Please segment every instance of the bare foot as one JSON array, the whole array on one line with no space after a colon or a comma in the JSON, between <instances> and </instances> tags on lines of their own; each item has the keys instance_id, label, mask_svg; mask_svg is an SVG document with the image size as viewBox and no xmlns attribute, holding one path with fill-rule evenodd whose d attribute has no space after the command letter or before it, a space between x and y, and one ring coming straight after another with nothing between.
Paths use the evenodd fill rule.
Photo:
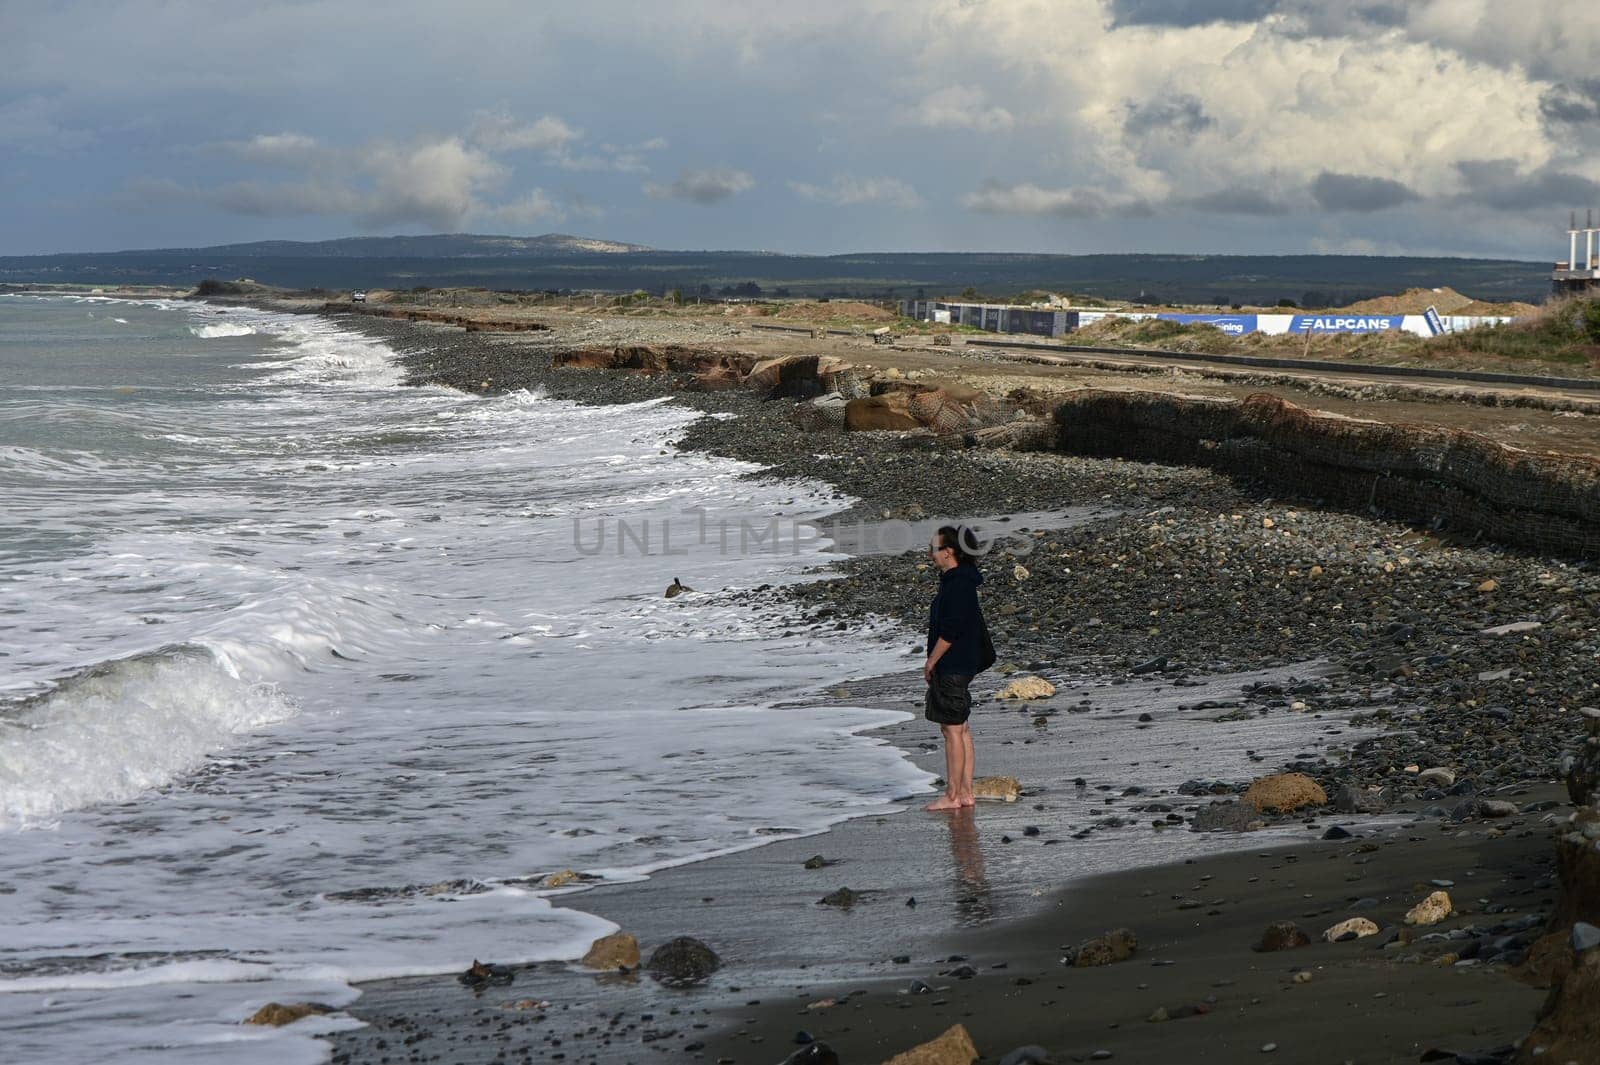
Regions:
<instances>
[{"instance_id":1,"label":"bare foot","mask_svg":"<svg viewBox=\"0 0 1600 1065\"><path fill-rule=\"evenodd\" d=\"M961 802L953 797L946 795L927 805L923 808L928 811L942 811L953 810L961 808Z\"/></svg>"},{"instance_id":2,"label":"bare foot","mask_svg":"<svg viewBox=\"0 0 1600 1065\"><path fill-rule=\"evenodd\" d=\"M975 807L976 803L975 797L971 796L966 796L958 800L960 807Z\"/></svg>"}]
</instances>

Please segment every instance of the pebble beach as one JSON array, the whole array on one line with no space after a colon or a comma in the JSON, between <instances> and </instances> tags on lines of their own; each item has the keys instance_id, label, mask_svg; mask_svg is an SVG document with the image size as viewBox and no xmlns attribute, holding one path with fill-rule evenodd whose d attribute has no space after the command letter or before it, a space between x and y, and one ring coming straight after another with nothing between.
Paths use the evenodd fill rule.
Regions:
<instances>
[{"instance_id":1,"label":"pebble beach","mask_svg":"<svg viewBox=\"0 0 1600 1065\"><path fill-rule=\"evenodd\" d=\"M555 349L635 340L596 319L575 337L557 329L513 342L395 321L360 324L402 354L410 381L484 393L528 389L598 405L666 396L712 415L690 425L676 446L757 463L748 476L821 480L856 500L841 521L977 519L996 532L982 593L1001 663L975 685L979 772L1017 778L1018 802L984 802L965 825L913 810L583 893L573 903L615 922L646 946L693 935L722 957L716 975L688 989L546 963L477 996L439 978L370 986L352 1012L370 1027L336 1037L335 1061L785 1061L880 1061L963 1023L983 1060L1233 1061L1260 1054L1297 1061L1509 1060L1544 994L1515 978L1556 902L1549 841L1567 812L1559 759L1582 743L1581 708L1600 699L1600 580L1588 564L1447 539L1397 522L1274 498L1210 471L1046 453L955 449L925 434L800 430L787 403L735 390L693 393L660 378L549 366ZM919 555L863 552L800 584L745 593L802 633L890 620L919 635L932 582ZM921 680L909 658L906 673L839 683L839 697L918 713ZM1276 814L1241 802L1253 779L1301 773L1326 801ZM878 732L934 774L943 766L932 727L914 719ZM1064 965L1085 940L1124 927L1139 945L1108 967ZM1297 922L1310 944L1283 954L1259 951L1265 928ZM1423 928L1404 920L1414 905L1440 889L1451 895L1450 917ZM1364 915L1377 935L1323 943L1328 927ZM1005 686L1025 677L1045 681L1043 699L1001 699ZM860 896L846 906L818 902L843 887Z\"/></svg>"}]
</instances>

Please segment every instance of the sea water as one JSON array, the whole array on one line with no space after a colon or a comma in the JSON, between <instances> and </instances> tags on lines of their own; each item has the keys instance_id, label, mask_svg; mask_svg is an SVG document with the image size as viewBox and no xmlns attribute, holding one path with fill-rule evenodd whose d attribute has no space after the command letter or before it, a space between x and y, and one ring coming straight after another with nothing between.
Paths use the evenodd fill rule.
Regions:
<instances>
[{"instance_id":1,"label":"sea water","mask_svg":"<svg viewBox=\"0 0 1600 1065\"><path fill-rule=\"evenodd\" d=\"M900 715L807 699L808 692L908 664L907 638L886 626L820 636L732 601L727 593L796 579L831 556L827 540L682 537L667 555L614 534L694 518L725 529L822 516L847 502L819 484L751 479L752 466L670 447L695 413L662 401L594 409L525 392L486 398L404 384L392 350L317 318L173 302L0 296L0 1045L8 1062L320 1061L328 1050L313 1034L356 1023L338 1015L281 1031L238 1024L268 1000L348 1004L359 980L576 956L613 926L576 908L553 908L538 879L563 868L614 881L884 810L931 779L865 731ZM677 578L696 590L670 599L662 591Z\"/></svg>"}]
</instances>

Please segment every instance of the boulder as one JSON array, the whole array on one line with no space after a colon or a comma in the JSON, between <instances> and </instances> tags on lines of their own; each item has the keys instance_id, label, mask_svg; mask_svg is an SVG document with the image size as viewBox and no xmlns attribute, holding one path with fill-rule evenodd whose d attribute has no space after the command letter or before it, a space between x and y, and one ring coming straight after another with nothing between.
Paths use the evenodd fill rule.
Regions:
<instances>
[{"instance_id":1,"label":"boulder","mask_svg":"<svg viewBox=\"0 0 1600 1065\"><path fill-rule=\"evenodd\" d=\"M820 899L817 905L824 905L844 909L851 909L861 898L861 894L847 887L841 887Z\"/></svg>"},{"instance_id":2,"label":"boulder","mask_svg":"<svg viewBox=\"0 0 1600 1065\"><path fill-rule=\"evenodd\" d=\"M1300 773L1281 773L1260 778L1252 783L1243 798L1245 802L1262 811L1273 810L1284 813L1310 806L1322 806L1327 804L1328 799L1323 789L1310 777Z\"/></svg>"},{"instance_id":3,"label":"boulder","mask_svg":"<svg viewBox=\"0 0 1600 1065\"><path fill-rule=\"evenodd\" d=\"M1451 916L1454 912L1450 896L1444 890L1438 890L1431 893L1406 913L1404 920L1407 925L1428 926L1439 923Z\"/></svg>"},{"instance_id":4,"label":"boulder","mask_svg":"<svg viewBox=\"0 0 1600 1065\"><path fill-rule=\"evenodd\" d=\"M1333 805L1338 812L1354 814L1359 813L1368 814L1381 812L1386 806L1383 794L1380 790L1361 789L1348 785L1342 785L1334 796Z\"/></svg>"},{"instance_id":5,"label":"boulder","mask_svg":"<svg viewBox=\"0 0 1600 1065\"><path fill-rule=\"evenodd\" d=\"M1253 805L1236 800L1225 800L1202 805L1191 822L1191 831L1200 832L1228 831L1241 832L1257 830L1266 825L1259 812Z\"/></svg>"},{"instance_id":6,"label":"boulder","mask_svg":"<svg viewBox=\"0 0 1600 1065\"><path fill-rule=\"evenodd\" d=\"M1452 787L1456 781L1456 776L1452 770L1442 767L1433 767L1418 773L1416 779L1418 784L1428 787L1434 787L1445 789Z\"/></svg>"},{"instance_id":7,"label":"boulder","mask_svg":"<svg viewBox=\"0 0 1600 1065\"><path fill-rule=\"evenodd\" d=\"M1253 949L1259 952L1273 952L1297 948L1309 945L1311 941L1308 935L1293 921L1279 921L1267 927Z\"/></svg>"},{"instance_id":8,"label":"boulder","mask_svg":"<svg viewBox=\"0 0 1600 1065\"><path fill-rule=\"evenodd\" d=\"M296 1022L308 1016L323 1015L333 1012L333 1008L322 1003L307 1002L284 1004L269 1001L243 1022L247 1024L279 1027Z\"/></svg>"},{"instance_id":9,"label":"boulder","mask_svg":"<svg viewBox=\"0 0 1600 1065\"><path fill-rule=\"evenodd\" d=\"M907 431L920 428L920 424L910 411L908 400L900 393L848 400L845 410L845 428L850 431Z\"/></svg>"},{"instance_id":10,"label":"boulder","mask_svg":"<svg viewBox=\"0 0 1600 1065\"><path fill-rule=\"evenodd\" d=\"M676 938L657 948L650 957L646 965L647 970L660 981L671 986L685 986L705 980L721 966L721 960L712 949L699 940L685 936Z\"/></svg>"},{"instance_id":11,"label":"boulder","mask_svg":"<svg viewBox=\"0 0 1600 1065\"><path fill-rule=\"evenodd\" d=\"M1077 968L1104 966L1130 958L1137 950L1137 938L1129 928L1119 928L1107 932L1102 935L1085 940L1069 950L1062 958L1062 964Z\"/></svg>"},{"instance_id":12,"label":"boulder","mask_svg":"<svg viewBox=\"0 0 1600 1065\"><path fill-rule=\"evenodd\" d=\"M1355 917L1337 923L1324 931L1321 938L1328 942L1339 942L1378 934L1380 930L1376 923L1364 917Z\"/></svg>"},{"instance_id":13,"label":"boulder","mask_svg":"<svg viewBox=\"0 0 1600 1065\"><path fill-rule=\"evenodd\" d=\"M980 1056L970 1035L963 1025L957 1024L933 1040L896 1055L888 1060L884 1065L969 1065Z\"/></svg>"},{"instance_id":14,"label":"boulder","mask_svg":"<svg viewBox=\"0 0 1600 1065\"><path fill-rule=\"evenodd\" d=\"M1056 691L1055 686L1042 678L1034 676L1028 676L1013 680L997 694L996 698L1003 699L1031 700L1052 697Z\"/></svg>"},{"instance_id":15,"label":"boulder","mask_svg":"<svg viewBox=\"0 0 1600 1065\"><path fill-rule=\"evenodd\" d=\"M457 977L459 983L478 991L491 986L505 986L514 982L514 973L508 966L482 962L475 959L471 966Z\"/></svg>"},{"instance_id":16,"label":"boulder","mask_svg":"<svg viewBox=\"0 0 1600 1065\"><path fill-rule=\"evenodd\" d=\"M602 970L637 969L642 958L636 937L626 933L618 932L595 940L580 963L587 968Z\"/></svg>"},{"instance_id":17,"label":"boulder","mask_svg":"<svg viewBox=\"0 0 1600 1065\"><path fill-rule=\"evenodd\" d=\"M973 783L974 798L1002 800L1009 803L1017 801L1020 795L1020 783L1014 776L993 776L989 777L976 778Z\"/></svg>"},{"instance_id":18,"label":"boulder","mask_svg":"<svg viewBox=\"0 0 1600 1065\"><path fill-rule=\"evenodd\" d=\"M546 875L539 883L540 888L552 889L564 887L581 882L581 875L570 869L566 869Z\"/></svg>"}]
</instances>

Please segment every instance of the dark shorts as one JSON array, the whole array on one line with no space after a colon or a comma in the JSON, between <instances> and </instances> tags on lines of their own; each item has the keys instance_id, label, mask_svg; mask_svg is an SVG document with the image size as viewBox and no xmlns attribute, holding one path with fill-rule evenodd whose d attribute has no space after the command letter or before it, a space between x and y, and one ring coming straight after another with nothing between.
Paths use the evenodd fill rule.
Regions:
<instances>
[{"instance_id":1,"label":"dark shorts","mask_svg":"<svg viewBox=\"0 0 1600 1065\"><path fill-rule=\"evenodd\" d=\"M925 716L929 721L942 725L961 725L967 723L971 709L971 698L969 686L973 676L960 674L947 674L935 672L933 678L927 689L925 700Z\"/></svg>"}]
</instances>

